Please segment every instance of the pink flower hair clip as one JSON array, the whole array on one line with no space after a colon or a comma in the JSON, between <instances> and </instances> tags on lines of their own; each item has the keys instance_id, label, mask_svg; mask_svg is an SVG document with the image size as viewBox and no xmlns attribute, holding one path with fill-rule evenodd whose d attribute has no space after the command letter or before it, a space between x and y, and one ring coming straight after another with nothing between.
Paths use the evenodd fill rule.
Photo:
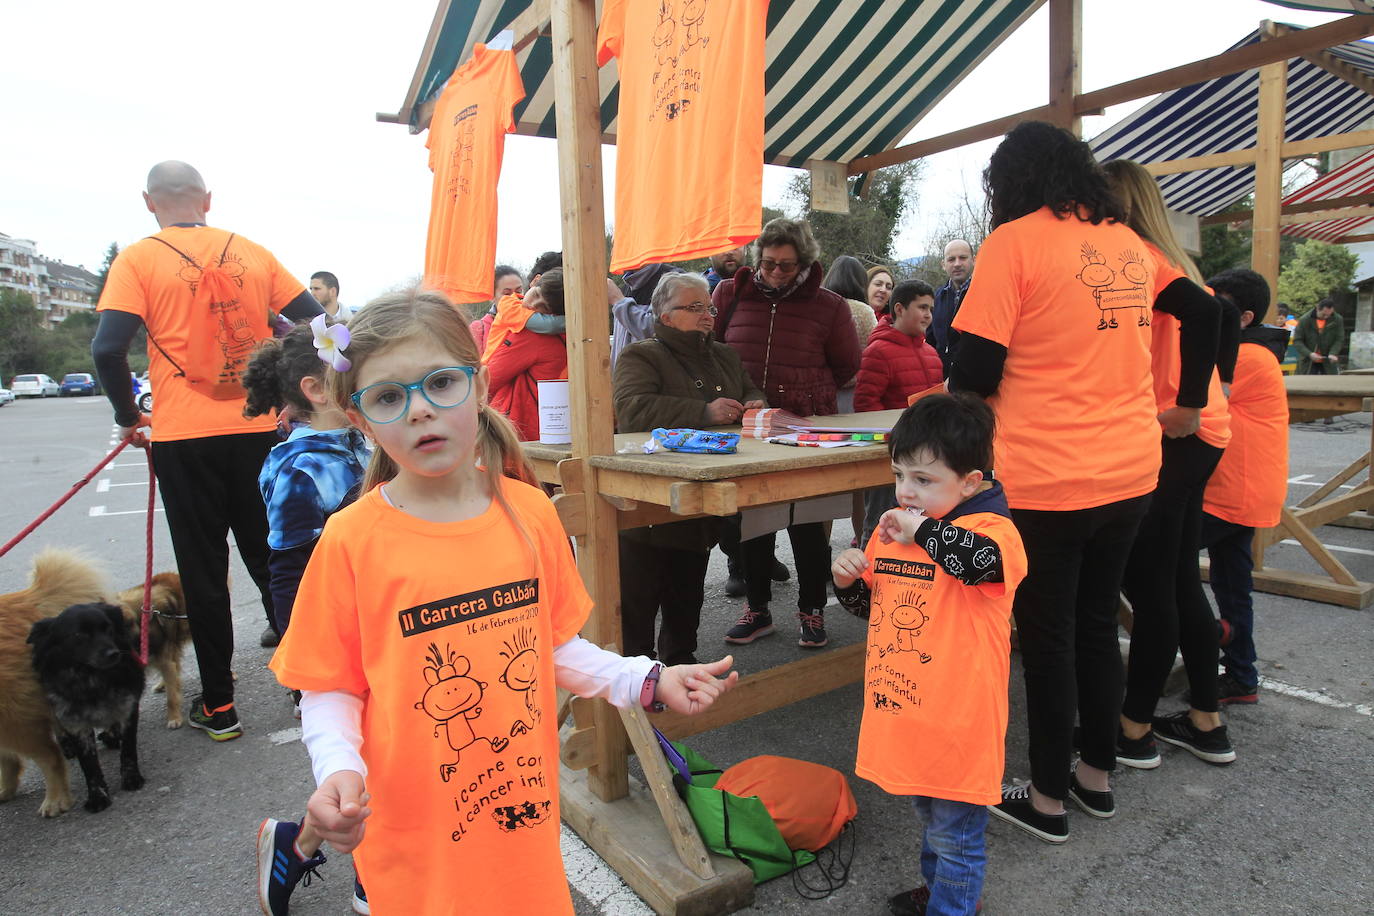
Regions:
<instances>
[{"instance_id":1,"label":"pink flower hair clip","mask_svg":"<svg viewBox=\"0 0 1374 916\"><path fill-rule=\"evenodd\" d=\"M345 324L336 324L326 327L326 316L321 314L311 320L310 326L314 335L314 342L319 358L337 372L347 372L351 367L351 361L342 354L352 339Z\"/></svg>"}]
</instances>

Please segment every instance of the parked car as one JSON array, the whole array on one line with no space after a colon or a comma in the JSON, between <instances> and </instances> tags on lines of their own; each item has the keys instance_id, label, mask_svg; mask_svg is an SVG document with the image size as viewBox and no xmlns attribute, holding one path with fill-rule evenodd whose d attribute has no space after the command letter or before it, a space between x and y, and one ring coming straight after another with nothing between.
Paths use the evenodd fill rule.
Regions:
<instances>
[{"instance_id":1,"label":"parked car","mask_svg":"<svg viewBox=\"0 0 1374 916\"><path fill-rule=\"evenodd\" d=\"M24 374L15 376L11 384L11 388L16 397L44 397L59 396L61 387L50 377L44 374Z\"/></svg>"},{"instance_id":2,"label":"parked car","mask_svg":"<svg viewBox=\"0 0 1374 916\"><path fill-rule=\"evenodd\" d=\"M3 406L15 400L16 398L13 392L7 388L0 387L0 406Z\"/></svg>"},{"instance_id":3,"label":"parked car","mask_svg":"<svg viewBox=\"0 0 1374 916\"><path fill-rule=\"evenodd\" d=\"M146 374L140 378L135 379L136 383L135 391L137 408L144 413L151 413L153 402L153 393L151 379Z\"/></svg>"},{"instance_id":4,"label":"parked car","mask_svg":"<svg viewBox=\"0 0 1374 916\"><path fill-rule=\"evenodd\" d=\"M60 394L64 397L69 395L76 396L93 395L99 392L98 385L93 374L89 373L68 373L64 378L60 387Z\"/></svg>"}]
</instances>

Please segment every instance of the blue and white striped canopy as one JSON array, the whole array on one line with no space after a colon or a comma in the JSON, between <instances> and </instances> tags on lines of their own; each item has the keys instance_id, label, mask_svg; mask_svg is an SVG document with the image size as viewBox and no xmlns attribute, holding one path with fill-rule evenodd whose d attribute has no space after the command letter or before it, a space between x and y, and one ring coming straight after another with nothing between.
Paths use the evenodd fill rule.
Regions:
<instances>
[{"instance_id":1,"label":"blue and white striped canopy","mask_svg":"<svg viewBox=\"0 0 1374 916\"><path fill-rule=\"evenodd\" d=\"M894 147L936 103L1045 1L1041 0L774 0L769 4L765 83L765 161L798 167L812 159L845 162ZM399 112L415 133L426 128L421 112L423 103L436 96L458 64L470 56L473 44L489 40L529 6L529 0L450 0L432 54L419 62L419 83ZM541 36L518 55L527 98L514 110L519 134L555 137L551 39ZM601 69L600 82L603 133L613 141L618 107L618 75L614 61Z\"/></svg>"},{"instance_id":2,"label":"blue and white striped canopy","mask_svg":"<svg viewBox=\"0 0 1374 916\"><path fill-rule=\"evenodd\" d=\"M1149 164L1257 146L1258 70L1251 70L1164 93L1094 138L1090 143L1101 162L1122 158ZM1284 139L1294 141L1342 133L1359 128L1374 115L1374 97L1303 58L1290 59ZM1174 209L1199 216L1219 213L1252 191L1254 166L1216 168L1164 176L1158 180L1168 206ZM1338 46L1327 52L1362 72L1374 77L1374 44L1362 40ZM1261 40L1257 30L1234 47L1239 47Z\"/></svg>"}]
</instances>

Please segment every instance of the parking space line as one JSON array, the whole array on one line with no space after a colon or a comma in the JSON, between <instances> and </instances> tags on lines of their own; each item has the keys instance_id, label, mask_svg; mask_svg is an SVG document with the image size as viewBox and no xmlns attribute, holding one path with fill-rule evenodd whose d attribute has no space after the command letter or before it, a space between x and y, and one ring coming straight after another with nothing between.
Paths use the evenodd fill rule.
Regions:
<instances>
[{"instance_id":1,"label":"parking space line","mask_svg":"<svg viewBox=\"0 0 1374 916\"><path fill-rule=\"evenodd\" d=\"M142 515L146 513L146 509L111 511L107 510L105 506L92 506L89 510L89 517L103 517L129 515L133 514L138 515ZM166 511L161 507L155 507L153 511L158 512Z\"/></svg>"},{"instance_id":2,"label":"parking space line","mask_svg":"<svg viewBox=\"0 0 1374 916\"><path fill-rule=\"evenodd\" d=\"M1295 686L1262 676L1258 679L1260 686L1283 695L1304 700L1335 709L1349 709L1358 714L1368 717L1374 717L1374 708L1363 704L1355 704L1340 700L1320 690Z\"/></svg>"},{"instance_id":3,"label":"parking space line","mask_svg":"<svg viewBox=\"0 0 1374 916\"><path fill-rule=\"evenodd\" d=\"M112 483L108 477L97 482L97 493L107 492L110 488L117 487L147 487L146 482L141 481L122 483Z\"/></svg>"},{"instance_id":4,"label":"parking space line","mask_svg":"<svg viewBox=\"0 0 1374 916\"><path fill-rule=\"evenodd\" d=\"M1347 553L1368 556L1374 556L1374 551L1365 549L1328 544L1323 543L1322 546L1331 551ZM1302 546L1299 542L1293 539L1286 539L1276 542L1280 545L1293 546Z\"/></svg>"}]
</instances>

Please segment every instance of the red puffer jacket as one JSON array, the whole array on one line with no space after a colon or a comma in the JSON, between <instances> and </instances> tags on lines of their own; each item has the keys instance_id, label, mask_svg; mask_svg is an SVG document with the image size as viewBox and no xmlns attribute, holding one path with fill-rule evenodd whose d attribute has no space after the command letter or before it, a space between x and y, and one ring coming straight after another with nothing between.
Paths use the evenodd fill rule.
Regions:
<instances>
[{"instance_id":1,"label":"red puffer jacket","mask_svg":"<svg viewBox=\"0 0 1374 916\"><path fill-rule=\"evenodd\" d=\"M537 381L567 378L567 356L565 338L560 335L541 335L527 329L509 336L487 362L489 374L489 397L491 405L507 415L516 427L522 441L534 441L539 439L539 421Z\"/></svg>"},{"instance_id":2,"label":"red puffer jacket","mask_svg":"<svg viewBox=\"0 0 1374 916\"><path fill-rule=\"evenodd\" d=\"M837 412L837 389L853 378L859 367L860 351L855 326L846 299L820 287L823 270L818 262L813 264L807 277L796 289L775 303L755 287L753 270L743 269L733 279L720 282L713 293L713 302L720 311L715 336L736 350L752 381L764 392L767 404L804 416L829 415Z\"/></svg>"},{"instance_id":3,"label":"red puffer jacket","mask_svg":"<svg viewBox=\"0 0 1374 916\"><path fill-rule=\"evenodd\" d=\"M857 412L905 408L908 396L943 382L942 363L936 350L927 343L923 336L912 337L894 328L885 314L875 329L863 354L855 391L854 405Z\"/></svg>"}]
</instances>

